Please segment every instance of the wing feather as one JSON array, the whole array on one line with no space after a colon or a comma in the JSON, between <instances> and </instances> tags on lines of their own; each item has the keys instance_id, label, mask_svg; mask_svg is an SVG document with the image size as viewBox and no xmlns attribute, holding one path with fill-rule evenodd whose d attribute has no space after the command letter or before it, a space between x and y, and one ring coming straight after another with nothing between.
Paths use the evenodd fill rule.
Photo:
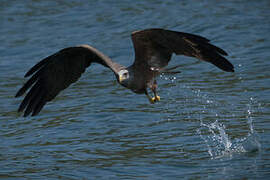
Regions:
<instances>
[{"instance_id":1,"label":"wing feather","mask_svg":"<svg viewBox=\"0 0 270 180\"><path fill-rule=\"evenodd\" d=\"M183 55L197 58L201 60L209 62L215 65L221 69L225 71L234 72L234 67L224 56L228 55L225 51L220 48L209 43L211 41L203 37L192 34L173 31L161 29L146 29L148 30L137 31L132 33L132 39L135 51L135 60L134 65L138 67L147 67L141 64L148 64L147 68L152 67L157 68L162 68L168 65L169 62L173 53L179 55Z\"/></svg>"},{"instance_id":2,"label":"wing feather","mask_svg":"<svg viewBox=\"0 0 270 180\"><path fill-rule=\"evenodd\" d=\"M45 104L55 98L62 90L66 88L71 84L77 81L81 76L81 74L85 72L86 68L90 66L92 62L101 64L106 67L111 69L114 73L118 72L122 66L114 62L108 57L96 49L90 46L86 45L82 45L77 47L72 47L63 49L56 53L42 60L30 69L25 75L25 77L32 76L19 90L15 96L18 97L22 95L29 89L29 91L20 105L18 109L19 112L24 111L24 116L28 116L29 114L36 115L40 112Z\"/></svg>"}]
</instances>

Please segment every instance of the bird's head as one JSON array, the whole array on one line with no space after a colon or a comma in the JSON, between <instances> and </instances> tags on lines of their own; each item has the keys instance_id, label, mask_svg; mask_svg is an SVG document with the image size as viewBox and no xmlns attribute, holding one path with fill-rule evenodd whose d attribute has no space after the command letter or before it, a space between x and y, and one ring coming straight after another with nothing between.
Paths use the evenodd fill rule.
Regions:
<instances>
[{"instance_id":1,"label":"bird's head","mask_svg":"<svg viewBox=\"0 0 270 180\"><path fill-rule=\"evenodd\" d=\"M118 82L122 85L126 87L127 87L129 78L130 78L129 71L127 69L123 69L119 71L118 74L117 79L118 77Z\"/></svg>"}]
</instances>

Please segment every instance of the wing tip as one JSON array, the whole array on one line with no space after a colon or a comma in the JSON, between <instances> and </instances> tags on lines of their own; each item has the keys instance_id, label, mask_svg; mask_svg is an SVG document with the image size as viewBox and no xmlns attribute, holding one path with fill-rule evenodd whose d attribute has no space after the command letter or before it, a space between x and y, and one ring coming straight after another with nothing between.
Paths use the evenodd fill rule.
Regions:
<instances>
[{"instance_id":1,"label":"wing tip","mask_svg":"<svg viewBox=\"0 0 270 180\"><path fill-rule=\"evenodd\" d=\"M15 95L14 97L16 98L21 96L25 93L22 91L22 88L20 89L19 90Z\"/></svg>"},{"instance_id":2,"label":"wing tip","mask_svg":"<svg viewBox=\"0 0 270 180\"><path fill-rule=\"evenodd\" d=\"M33 72L29 71L24 75L24 79L25 78L31 75Z\"/></svg>"},{"instance_id":3,"label":"wing tip","mask_svg":"<svg viewBox=\"0 0 270 180\"><path fill-rule=\"evenodd\" d=\"M221 59L223 60L215 63L212 63L224 71L229 72L235 72L234 67L227 59L223 58Z\"/></svg>"},{"instance_id":4,"label":"wing tip","mask_svg":"<svg viewBox=\"0 0 270 180\"><path fill-rule=\"evenodd\" d=\"M235 72L234 68L230 69L224 70L227 72Z\"/></svg>"}]
</instances>

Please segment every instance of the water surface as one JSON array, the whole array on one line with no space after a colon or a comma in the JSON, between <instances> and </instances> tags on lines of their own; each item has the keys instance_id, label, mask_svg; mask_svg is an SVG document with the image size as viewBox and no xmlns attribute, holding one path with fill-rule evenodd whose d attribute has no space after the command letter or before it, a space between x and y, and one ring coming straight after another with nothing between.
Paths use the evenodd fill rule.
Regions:
<instances>
[{"instance_id":1,"label":"water surface","mask_svg":"<svg viewBox=\"0 0 270 180\"><path fill-rule=\"evenodd\" d=\"M0 90L0 177L14 179L109 179L180 179L266 179L270 177L270 125L269 121L270 79L270 40L269 33L270 27L269 14L270 4L269 0L253 1L186 1L115 1L111 0L87 1L41 1L37 0L21 1L1 0L0 5ZM229 53L228 59L235 65L235 73L226 73L207 63L181 56L174 56L170 65L182 65L180 69L182 73L174 76L162 76L158 79L161 102L151 106L143 95L136 95L118 85L110 71L99 65L93 65L87 70L78 82L64 91L51 103L46 106L39 116L24 118L16 110L22 98L14 99L15 93L26 80L22 77L29 68L43 58L65 47L86 43L94 46L121 64L128 65L132 63L134 56L130 35L132 31L153 27L164 28L198 34L206 37Z\"/></svg>"}]
</instances>

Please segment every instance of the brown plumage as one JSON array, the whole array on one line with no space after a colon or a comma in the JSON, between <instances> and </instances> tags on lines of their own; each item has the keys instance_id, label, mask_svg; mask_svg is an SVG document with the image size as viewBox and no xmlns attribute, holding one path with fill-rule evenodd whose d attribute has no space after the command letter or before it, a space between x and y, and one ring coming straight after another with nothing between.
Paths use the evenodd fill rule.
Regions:
<instances>
[{"instance_id":1,"label":"brown plumage","mask_svg":"<svg viewBox=\"0 0 270 180\"><path fill-rule=\"evenodd\" d=\"M157 85L155 77L164 71L170 60L173 53L197 58L211 63L225 71L234 72L234 66L226 59L222 55L226 56L228 54L225 51L209 43L209 40L203 37L191 34L161 29L145 29L147 30L137 31L132 33L132 39L135 51L135 61L131 66L125 67L112 61L111 59L96 49L88 45L84 45L66 48L42 60L34 66L26 73L25 77L32 76L17 93L15 97L21 96L30 88L31 88L20 105L18 112L24 111L24 117L32 113L32 116L37 115L41 110L45 104L59 94L59 92L66 88L71 84L77 81L85 70L92 63L98 63L112 70L120 84L136 93L145 93L151 103L161 100L156 91ZM154 99L148 95L147 88L150 88L154 94Z\"/></svg>"}]
</instances>

